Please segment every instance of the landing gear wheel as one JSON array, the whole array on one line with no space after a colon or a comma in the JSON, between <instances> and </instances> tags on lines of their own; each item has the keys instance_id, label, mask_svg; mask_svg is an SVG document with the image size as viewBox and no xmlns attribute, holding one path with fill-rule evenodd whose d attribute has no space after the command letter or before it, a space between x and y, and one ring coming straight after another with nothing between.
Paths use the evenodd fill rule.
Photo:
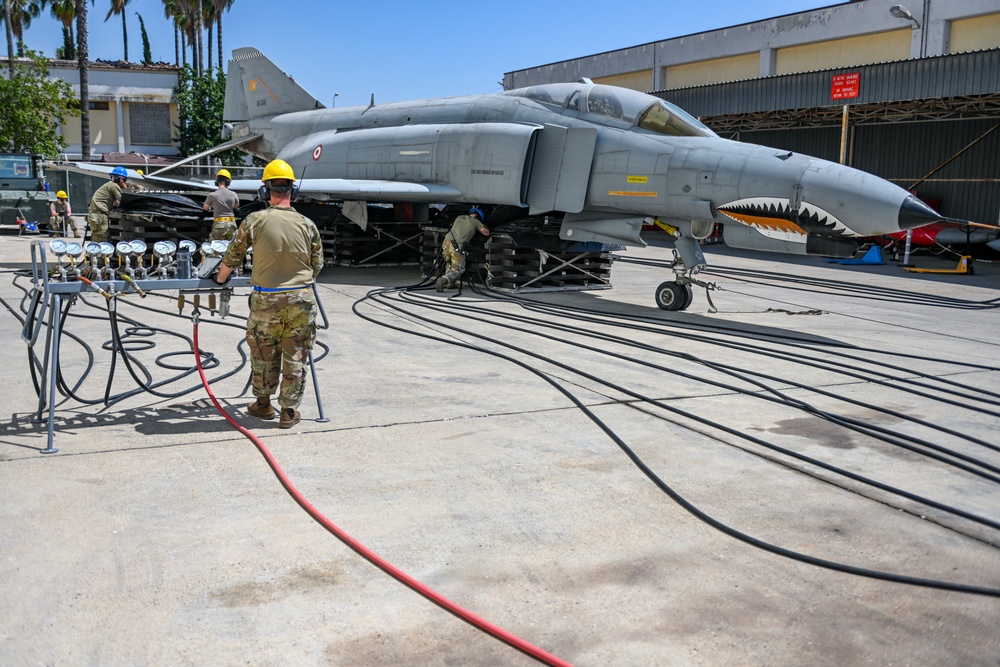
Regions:
<instances>
[{"instance_id":1,"label":"landing gear wheel","mask_svg":"<svg viewBox=\"0 0 1000 667\"><path fill-rule=\"evenodd\" d=\"M686 308L690 303L692 298L692 294L689 287L682 285L675 281L667 281L658 286L655 293L655 300L659 308L670 311L677 311Z\"/></svg>"},{"instance_id":2,"label":"landing gear wheel","mask_svg":"<svg viewBox=\"0 0 1000 667\"><path fill-rule=\"evenodd\" d=\"M682 287L684 290L686 296L683 304L680 308L680 310L686 310L690 306L693 301L693 290L690 284L683 284Z\"/></svg>"}]
</instances>

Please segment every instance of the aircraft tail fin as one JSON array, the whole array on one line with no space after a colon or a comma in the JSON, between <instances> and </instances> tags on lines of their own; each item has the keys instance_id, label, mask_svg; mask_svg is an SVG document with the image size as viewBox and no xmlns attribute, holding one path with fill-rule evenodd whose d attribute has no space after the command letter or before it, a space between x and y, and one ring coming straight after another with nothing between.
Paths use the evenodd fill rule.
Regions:
<instances>
[{"instance_id":1,"label":"aircraft tail fin","mask_svg":"<svg viewBox=\"0 0 1000 667\"><path fill-rule=\"evenodd\" d=\"M239 122L291 112L325 108L321 103L255 48L246 47L235 49L228 66L223 121Z\"/></svg>"}]
</instances>

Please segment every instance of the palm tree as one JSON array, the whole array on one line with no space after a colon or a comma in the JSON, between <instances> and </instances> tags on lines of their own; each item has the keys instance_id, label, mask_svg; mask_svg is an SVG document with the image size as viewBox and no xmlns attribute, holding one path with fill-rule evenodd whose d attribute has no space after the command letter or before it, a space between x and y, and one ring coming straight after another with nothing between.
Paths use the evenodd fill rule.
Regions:
<instances>
[{"instance_id":1,"label":"palm tree","mask_svg":"<svg viewBox=\"0 0 1000 667\"><path fill-rule=\"evenodd\" d=\"M213 31L214 25L216 18L214 2L211 0L202 3L202 18L207 31L207 70L212 71L212 63L213 55L212 51Z\"/></svg>"},{"instance_id":2,"label":"palm tree","mask_svg":"<svg viewBox=\"0 0 1000 667\"><path fill-rule=\"evenodd\" d=\"M121 15L122 20L124 55L124 61L129 62L128 51L128 42L126 16L125 8L132 0L111 0L111 7L105 18L105 23L114 15Z\"/></svg>"},{"instance_id":3,"label":"palm tree","mask_svg":"<svg viewBox=\"0 0 1000 667\"><path fill-rule=\"evenodd\" d=\"M24 52L23 33L30 25L33 19L39 16L47 0L4 0L4 21L7 28L9 66L13 69L14 47L14 37L17 41L17 56L22 56Z\"/></svg>"},{"instance_id":4,"label":"palm tree","mask_svg":"<svg viewBox=\"0 0 1000 667\"><path fill-rule=\"evenodd\" d=\"M165 18L170 19L174 27L175 45L175 65L181 65L181 26L182 18L176 0L163 0L163 8Z\"/></svg>"},{"instance_id":5,"label":"palm tree","mask_svg":"<svg viewBox=\"0 0 1000 667\"><path fill-rule=\"evenodd\" d=\"M64 57L67 59L75 59L75 42L73 25L75 20L76 14L75 0L49 0L50 4L50 11L53 17L62 23L66 39L64 47Z\"/></svg>"},{"instance_id":6,"label":"palm tree","mask_svg":"<svg viewBox=\"0 0 1000 667\"><path fill-rule=\"evenodd\" d=\"M91 149L90 142L89 91L88 33L87 26L87 0L75 0L76 6L77 36L77 51L80 75L81 140L82 159L89 162Z\"/></svg>"},{"instance_id":7,"label":"palm tree","mask_svg":"<svg viewBox=\"0 0 1000 667\"><path fill-rule=\"evenodd\" d=\"M216 34L218 50L218 58L219 68L221 69L225 61L224 58L223 43L222 16L224 12L228 12L232 7L234 0L211 0L215 8L216 22Z\"/></svg>"},{"instance_id":8,"label":"palm tree","mask_svg":"<svg viewBox=\"0 0 1000 667\"><path fill-rule=\"evenodd\" d=\"M11 18L10 0L2 0L3 4L5 30L7 39L8 55L8 65L11 78L14 72L14 53L13 32Z\"/></svg>"},{"instance_id":9,"label":"palm tree","mask_svg":"<svg viewBox=\"0 0 1000 667\"><path fill-rule=\"evenodd\" d=\"M203 39L202 35L203 31L203 13L202 8L203 0L194 0L191 4L191 14L194 18L193 25L194 34L197 47L197 56L195 59L195 68L198 76L202 76L204 72L204 58Z\"/></svg>"}]
</instances>

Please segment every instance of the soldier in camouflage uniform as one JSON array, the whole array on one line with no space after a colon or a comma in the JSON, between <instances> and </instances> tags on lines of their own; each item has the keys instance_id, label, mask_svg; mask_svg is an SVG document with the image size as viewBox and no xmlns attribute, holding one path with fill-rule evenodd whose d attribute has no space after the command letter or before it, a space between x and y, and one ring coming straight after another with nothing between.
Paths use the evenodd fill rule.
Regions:
<instances>
[{"instance_id":1,"label":"soldier in camouflage uniform","mask_svg":"<svg viewBox=\"0 0 1000 667\"><path fill-rule=\"evenodd\" d=\"M238 195L227 188L231 183L231 175L229 171L221 168L216 177L217 190L211 193L204 202L203 209L207 211L213 211L213 224L209 237L209 241L220 240L231 240L236 233L236 220L234 212L239 207L240 203Z\"/></svg>"},{"instance_id":2,"label":"soldier in camouflage uniform","mask_svg":"<svg viewBox=\"0 0 1000 667\"><path fill-rule=\"evenodd\" d=\"M451 288L455 286L465 272L466 266L466 254L468 244L477 232L489 237L489 229L484 225L485 215L481 209L475 207L470 210L468 215L459 216L455 221L446 235L442 245L442 251L446 266L445 273L437 280L436 291L441 292L446 288Z\"/></svg>"},{"instance_id":3,"label":"soldier in camouflage uniform","mask_svg":"<svg viewBox=\"0 0 1000 667\"><path fill-rule=\"evenodd\" d=\"M91 231L92 241L98 242L109 241L109 219L108 215L112 208L120 204L123 189L127 184L127 171L121 166L114 168L111 173L111 180L100 187L94 194L89 205L87 221Z\"/></svg>"},{"instance_id":4,"label":"soldier in camouflage uniform","mask_svg":"<svg viewBox=\"0 0 1000 667\"><path fill-rule=\"evenodd\" d=\"M215 280L220 284L225 284L235 267L241 264L249 247L254 249L254 266L251 278L252 290L246 336L251 352L252 387L257 400L248 406L248 414L265 420L274 418L275 413L269 399L277 388L280 411L279 428L290 428L300 421L299 407L305 388L307 360L315 341L317 308L312 286L323 265L322 241L315 223L291 208L291 189L295 178L292 168L283 160L274 160L265 167L263 178L270 195L270 207L247 217L238 229L226 252Z\"/></svg>"},{"instance_id":5,"label":"soldier in camouflage uniform","mask_svg":"<svg viewBox=\"0 0 1000 667\"><path fill-rule=\"evenodd\" d=\"M57 193L57 201L50 203L50 212L51 216L49 222L50 233L54 233L57 236L68 236L71 229L75 238L79 238L79 234L76 222L72 216L72 212L67 193L60 189Z\"/></svg>"}]
</instances>

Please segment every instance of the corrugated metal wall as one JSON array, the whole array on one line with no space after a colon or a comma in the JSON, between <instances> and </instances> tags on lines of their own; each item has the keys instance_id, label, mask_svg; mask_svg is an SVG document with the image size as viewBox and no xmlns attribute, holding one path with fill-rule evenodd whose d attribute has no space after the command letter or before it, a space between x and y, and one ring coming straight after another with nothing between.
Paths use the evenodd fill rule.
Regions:
<instances>
[{"instance_id":1,"label":"corrugated metal wall","mask_svg":"<svg viewBox=\"0 0 1000 667\"><path fill-rule=\"evenodd\" d=\"M676 104L697 117L834 106L842 103L831 99L832 76L857 72L861 75L859 97L843 101L853 104L866 104L905 100L979 95L1000 92L1000 49L921 59L763 78L722 84L661 91L653 94Z\"/></svg>"},{"instance_id":2,"label":"corrugated metal wall","mask_svg":"<svg viewBox=\"0 0 1000 667\"><path fill-rule=\"evenodd\" d=\"M1000 128L979 139L1000 122L1000 118L965 118L961 119L879 122L851 126L847 163L907 188L933 171L929 178L915 187L919 196L940 202L940 212L947 216L994 224L1000 222ZM811 109L841 105L830 99L831 78L835 74L861 71L860 96L849 103L868 104L1000 93L1000 49L987 51L754 80L656 93L711 123L710 116L772 111ZM839 126L743 131L734 139L793 151L839 162L841 130ZM975 141L971 147L939 170L935 170Z\"/></svg>"},{"instance_id":3,"label":"corrugated metal wall","mask_svg":"<svg viewBox=\"0 0 1000 667\"><path fill-rule=\"evenodd\" d=\"M968 119L863 125L853 128L849 148L849 162L852 166L877 175L908 189L925 176L932 174L916 187L917 194L923 198L940 200L940 212L946 216L993 224L1000 224L1000 119ZM742 141L793 151L837 162L840 150L840 128L806 128L744 132L736 138Z\"/></svg>"},{"instance_id":4,"label":"corrugated metal wall","mask_svg":"<svg viewBox=\"0 0 1000 667\"><path fill-rule=\"evenodd\" d=\"M926 180L916 186L917 193L924 198L941 199L941 214L987 223L1000 223L1000 157L1000 119L957 120L867 125L856 128L855 150L853 166L881 176L905 188L909 188L920 179L931 174ZM954 157L972 143L969 149ZM982 138L992 128L997 128Z\"/></svg>"}]
</instances>

